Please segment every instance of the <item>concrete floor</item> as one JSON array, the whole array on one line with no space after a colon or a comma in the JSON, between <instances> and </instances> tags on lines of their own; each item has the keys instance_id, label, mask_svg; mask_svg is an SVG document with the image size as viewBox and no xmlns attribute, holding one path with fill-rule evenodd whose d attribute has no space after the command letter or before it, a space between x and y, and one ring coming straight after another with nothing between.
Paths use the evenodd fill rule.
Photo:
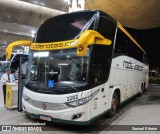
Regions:
<instances>
[{"instance_id":1,"label":"concrete floor","mask_svg":"<svg viewBox=\"0 0 160 134\"><path fill-rule=\"evenodd\" d=\"M114 125L113 126L110 130L111 131L107 131L109 129L107 128L102 132L99 134L106 134L106 131L108 133L107 134L130 134L134 133L139 134L159 134L160 132L160 105L145 105L143 106L134 106L127 111L116 120L112 123L111 122L110 126ZM159 132L157 131L135 131L137 132L129 131L131 132L125 131L115 131L117 129L115 128L119 126L120 125L124 125L125 128L128 125L132 125L130 126L127 127L131 128L131 130L134 125L137 128L136 124L137 125L141 125L137 127L143 128L141 127L152 127L152 125L158 125ZM115 130L113 131L111 130ZM147 126L148 125L150 126Z\"/></svg>"},{"instance_id":2,"label":"concrete floor","mask_svg":"<svg viewBox=\"0 0 160 134\"><path fill-rule=\"evenodd\" d=\"M160 94L160 86L151 86L149 90L141 97L137 98L134 100L128 103L129 107L130 108L125 108L125 106L122 107L121 110L123 113L116 117L115 119L113 118L110 125L108 126L104 125L103 130L99 128L103 126L102 124L106 124L106 123L109 119L105 118L107 117L102 117L101 119L97 120L98 124L100 123L100 125L99 126L95 125L96 126L92 125L86 126L88 127L97 129L97 131L79 131L85 129L85 127L77 126L71 126L65 125L60 126L54 123L49 126L44 126L43 129L51 131L36 132L40 134L42 133L45 134L52 134L50 133L58 134L62 134L60 133L66 134L70 133L71 134L83 133L87 133L114 134L159 134L160 132L156 131L115 131L117 126L118 127L121 125L159 125L158 128L160 131L160 109L159 98L156 99L159 99L155 101L156 95L158 95L157 90ZM1 89L0 90L0 125L21 125L25 123L45 123L42 121L36 120L29 118L26 116L21 112L17 112L17 110L9 110L4 107L3 102L3 93ZM151 91L154 95L154 101L150 104L146 104L147 97L149 98L153 97L153 96L149 96L151 93ZM23 132L19 132L12 132L13 134L22 133ZM24 132L23 133L28 133L30 134L34 132ZM2 133L2 134L7 132L0 132L0 134ZM154 89L155 93L151 90ZM136 104L141 104L139 105L134 105ZM139 102L143 102L142 104ZM151 103L150 98L149 100ZM111 128L111 129L108 128L112 127ZM109 129L110 131L107 130Z\"/></svg>"}]
</instances>

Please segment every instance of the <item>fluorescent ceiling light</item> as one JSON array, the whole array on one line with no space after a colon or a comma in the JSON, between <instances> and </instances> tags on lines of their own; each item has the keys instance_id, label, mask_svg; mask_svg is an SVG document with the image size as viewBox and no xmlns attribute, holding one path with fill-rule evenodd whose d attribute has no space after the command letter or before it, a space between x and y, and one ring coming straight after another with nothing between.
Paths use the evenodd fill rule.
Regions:
<instances>
[{"instance_id":1,"label":"fluorescent ceiling light","mask_svg":"<svg viewBox=\"0 0 160 134\"><path fill-rule=\"evenodd\" d=\"M57 65L62 66L66 66L70 64L65 63L60 63Z\"/></svg>"}]
</instances>

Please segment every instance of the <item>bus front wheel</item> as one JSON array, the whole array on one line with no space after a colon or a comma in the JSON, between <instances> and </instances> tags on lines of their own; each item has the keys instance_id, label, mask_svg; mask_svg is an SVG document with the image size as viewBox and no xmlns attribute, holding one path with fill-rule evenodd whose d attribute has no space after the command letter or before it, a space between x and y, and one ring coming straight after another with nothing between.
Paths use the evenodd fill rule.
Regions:
<instances>
[{"instance_id":1,"label":"bus front wheel","mask_svg":"<svg viewBox=\"0 0 160 134\"><path fill-rule=\"evenodd\" d=\"M109 110L108 115L109 117L113 117L116 113L118 104L118 97L115 91L112 97L111 105L111 109Z\"/></svg>"}]
</instances>

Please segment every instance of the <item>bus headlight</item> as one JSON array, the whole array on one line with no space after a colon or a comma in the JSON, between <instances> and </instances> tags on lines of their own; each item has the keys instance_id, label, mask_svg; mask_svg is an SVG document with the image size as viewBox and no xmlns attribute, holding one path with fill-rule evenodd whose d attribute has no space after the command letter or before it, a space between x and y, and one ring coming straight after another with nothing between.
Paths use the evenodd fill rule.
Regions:
<instances>
[{"instance_id":1,"label":"bus headlight","mask_svg":"<svg viewBox=\"0 0 160 134\"><path fill-rule=\"evenodd\" d=\"M23 99L26 101L30 100L30 99L27 95L23 94Z\"/></svg>"},{"instance_id":2,"label":"bus headlight","mask_svg":"<svg viewBox=\"0 0 160 134\"><path fill-rule=\"evenodd\" d=\"M90 96L77 100L71 102L65 103L66 105L72 107L76 107L84 104L90 101L92 97Z\"/></svg>"},{"instance_id":3,"label":"bus headlight","mask_svg":"<svg viewBox=\"0 0 160 134\"><path fill-rule=\"evenodd\" d=\"M57 110L61 110L66 109L69 107L65 104L61 104Z\"/></svg>"}]
</instances>

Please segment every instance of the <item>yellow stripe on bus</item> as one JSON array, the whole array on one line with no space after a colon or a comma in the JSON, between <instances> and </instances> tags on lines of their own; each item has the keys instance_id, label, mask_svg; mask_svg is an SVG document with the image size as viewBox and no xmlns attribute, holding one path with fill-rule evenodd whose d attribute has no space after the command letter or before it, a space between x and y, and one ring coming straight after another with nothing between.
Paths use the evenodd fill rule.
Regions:
<instances>
[{"instance_id":1,"label":"yellow stripe on bus","mask_svg":"<svg viewBox=\"0 0 160 134\"><path fill-rule=\"evenodd\" d=\"M132 40L145 54L146 52L145 51L136 41L125 29L118 21L117 23L119 28Z\"/></svg>"}]
</instances>

